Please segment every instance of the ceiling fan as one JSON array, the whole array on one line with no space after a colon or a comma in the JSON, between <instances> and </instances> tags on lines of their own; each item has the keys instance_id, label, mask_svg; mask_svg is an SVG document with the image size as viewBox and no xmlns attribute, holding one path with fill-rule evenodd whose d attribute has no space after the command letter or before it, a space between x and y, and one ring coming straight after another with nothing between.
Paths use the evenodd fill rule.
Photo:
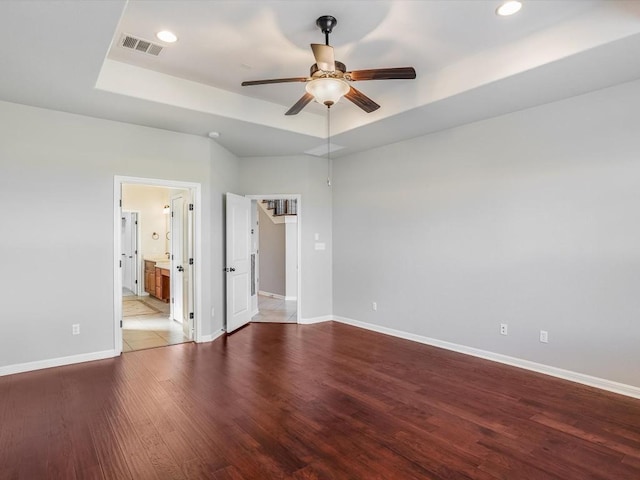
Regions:
<instances>
[{"instance_id":1,"label":"ceiling fan","mask_svg":"<svg viewBox=\"0 0 640 480\"><path fill-rule=\"evenodd\" d=\"M325 44L310 44L316 62L310 67L310 75L306 77L300 77L260 80L242 82L241 86L294 82L304 82L306 92L284 115L297 115L304 107L314 99L320 103L330 107L334 104L343 96L369 114L381 106L358 90L351 86L349 82L369 80L416 79L416 73L414 67L387 68L347 71L345 64L335 60L333 47L329 45L329 35L338 22L335 17L326 15L318 18L316 24L325 35Z\"/></svg>"}]
</instances>

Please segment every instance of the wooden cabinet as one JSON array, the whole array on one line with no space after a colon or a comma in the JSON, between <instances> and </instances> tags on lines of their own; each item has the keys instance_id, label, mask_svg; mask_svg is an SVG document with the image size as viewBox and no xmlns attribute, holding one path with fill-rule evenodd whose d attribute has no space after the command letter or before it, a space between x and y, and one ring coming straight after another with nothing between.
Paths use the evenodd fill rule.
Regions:
<instances>
[{"instance_id":1,"label":"wooden cabinet","mask_svg":"<svg viewBox=\"0 0 640 480\"><path fill-rule=\"evenodd\" d=\"M152 295L156 296L156 288L155 267L156 261L145 260L144 263L144 287L146 292Z\"/></svg>"},{"instance_id":2,"label":"wooden cabinet","mask_svg":"<svg viewBox=\"0 0 640 480\"><path fill-rule=\"evenodd\" d=\"M145 280L144 286L146 292L167 303L169 302L170 296L170 272L168 269L156 267L156 261L145 260L144 278Z\"/></svg>"},{"instance_id":3,"label":"wooden cabinet","mask_svg":"<svg viewBox=\"0 0 640 480\"><path fill-rule=\"evenodd\" d=\"M160 268L155 267L155 296L159 299L164 301L168 303L170 298L170 273L168 269Z\"/></svg>"}]
</instances>

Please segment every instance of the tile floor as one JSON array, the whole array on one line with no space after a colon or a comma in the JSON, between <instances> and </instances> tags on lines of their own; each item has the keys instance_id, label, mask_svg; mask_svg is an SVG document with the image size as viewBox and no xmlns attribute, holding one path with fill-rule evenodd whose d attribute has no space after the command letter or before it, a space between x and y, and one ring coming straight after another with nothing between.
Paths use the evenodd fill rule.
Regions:
<instances>
[{"instance_id":1,"label":"tile floor","mask_svg":"<svg viewBox=\"0 0 640 480\"><path fill-rule=\"evenodd\" d=\"M258 305L259 313L252 317L252 322L290 323L297 323L297 301L288 301L258 294Z\"/></svg>"},{"instance_id":2,"label":"tile floor","mask_svg":"<svg viewBox=\"0 0 640 480\"><path fill-rule=\"evenodd\" d=\"M132 295L123 297L123 303L134 301L139 301L152 308L144 310L156 310L151 313L123 317L123 352L127 352L188 342L188 338L183 335L181 324L169 319L170 305L150 296L138 296Z\"/></svg>"}]
</instances>

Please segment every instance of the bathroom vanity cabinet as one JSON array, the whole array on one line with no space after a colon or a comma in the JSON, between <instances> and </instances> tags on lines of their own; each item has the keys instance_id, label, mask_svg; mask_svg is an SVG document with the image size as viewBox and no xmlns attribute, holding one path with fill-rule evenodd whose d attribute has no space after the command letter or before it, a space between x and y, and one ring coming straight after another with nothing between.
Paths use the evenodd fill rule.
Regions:
<instances>
[{"instance_id":1,"label":"bathroom vanity cabinet","mask_svg":"<svg viewBox=\"0 0 640 480\"><path fill-rule=\"evenodd\" d=\"M168 269L155 267L155 296L159 299L167 303L169 302L170 294L170 272Z\"/></svg>"},{"instance_id":2,"label":"bathroom vanity cabinet","mask_svg":"<svg viewBox=\"0 0 640 480\"><path fill-rule=\"evenodd\" d=\"M168 268L158 268L155 261L145 259L144 264L145 291L150 294L163 301L168 303L170 298L170 272Z\"/></svg>"},{"instance_id":3,"label":"bathroom vanity cabinet","mask_svg":"<svg viewBox=\"0 0 640 480\"><path fill-rule=\"evenodd\" d=\"M145 291L150 294L155 296L155 286L156 288L155 279L155 267L156 261L144 260L144 283Z\"/></svg>"}]
</instances>

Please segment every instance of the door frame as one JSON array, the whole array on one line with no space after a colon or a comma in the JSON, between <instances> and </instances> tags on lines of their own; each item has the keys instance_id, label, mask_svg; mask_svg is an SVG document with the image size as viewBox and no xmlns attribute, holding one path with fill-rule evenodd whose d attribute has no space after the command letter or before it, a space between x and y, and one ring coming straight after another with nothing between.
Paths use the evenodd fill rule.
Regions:
<instances>
[{"instance_id":1,"label":"door frame","mask_svg":"<svg viewBox=\"0 0 640 480\"><path fill-rule=\"evenodd\" d=\"M297 253L297 294L296 317L296 322L301 324L302 298L301 280L302 278L302 252L301 237L302 229L301 225L302 221L302 194L251 194L244 196L252 200L275 200L284 198L297 200Z\"/></svg>"},{"instance_id":2,"label":"door frame","mask_svg":"<svg viewBox=\"0 0 640 480\"><path fill-rule=\"evenodd\" d=\"M114 348L117 354L121 354L123 345L121 324L122 316L122 275L120 266L121 244L121 214L122 184L128 184L145 185L189 190L191 201L194 205L193 239L194 243L194 280L193 284L194 306L194 331L193 340L201 343L202 309L202 218L201 183L192 182L114 175L114 184L113 223L114 230L113 269L114 288L113 295L114 317Z\"/></svg>"}]
</instances>

